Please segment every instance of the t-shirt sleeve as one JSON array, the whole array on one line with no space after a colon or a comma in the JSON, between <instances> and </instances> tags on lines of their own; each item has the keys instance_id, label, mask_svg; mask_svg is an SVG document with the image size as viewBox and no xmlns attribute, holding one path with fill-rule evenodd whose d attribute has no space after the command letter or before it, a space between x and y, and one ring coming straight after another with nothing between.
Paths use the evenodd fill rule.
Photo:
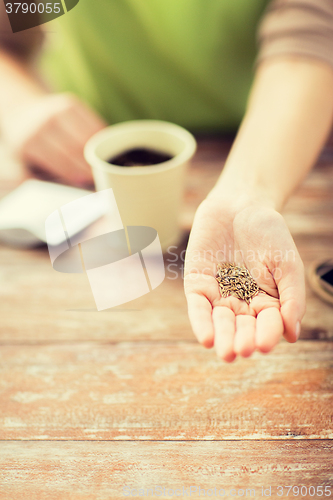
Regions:
<instances>
[{"instance_id":1,"label":"t-shirt sleeve","mask_svg":"<svg viewBox=\"0 0 333 500\"><path fill-rule=\"evenodd\" d=\"M305 57L315 58L326 62L333 67L333 0L273 0L269 5L265 14L259 26L258 33L259 50L257 60L257 64L265 59L277 56L286 55L299 55Z\"/></svg>"}]
</instances>

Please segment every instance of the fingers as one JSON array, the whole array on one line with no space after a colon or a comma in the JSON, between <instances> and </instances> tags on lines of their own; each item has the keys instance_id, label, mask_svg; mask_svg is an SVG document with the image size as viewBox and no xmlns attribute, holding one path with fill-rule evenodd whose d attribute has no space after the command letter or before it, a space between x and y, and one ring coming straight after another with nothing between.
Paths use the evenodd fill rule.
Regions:
<instances>
[{"instance_id":1,"label":"fingers","mask_svg":"<svg viewBox=\"0 0 333 500\"><path fill-rule=\"evenodd\" d=\"M106 126L105 122L93 112L80 103L75 107L67 110L59 116L56 125L58 129L63 131L66 136L71 139L72 144L78 150L86 168L88 168L88 165L85 161L83 155L83 149L85 144L91 136Z\"/></svg>"},{"instance_id":2,"label":"fingers","mask_svg":"<svg viewBox=\"0 0 333 500\"><path fill-rule=\"evenodd\" d=\"M279 341L284 331L284 326L280 312L276 307L273 307L262 310L257 317L246 314L237 316L227 307L218 306L213 308L213 315L212 313L215 334L214 343L218 357L228 362L232 361L239 355L245 358L251 356L256 349L263 353L267 353L272 350Z\"/></svg>"},{"instance_id":3,"label":"fingers","mask_svg":"<svg viewBox=\"0 0 333 500\"><path fill-rule=\"evenodd\" d=\"M284 325L284 337L288 342L293 343L297 341L299 337L300 331L300 324L305 312L305 299L304 302L304 309L298 300L294 299L290 299L285 301L281 307L281 315L283 319Z\"/></svg>"},{"instance_id":4,"label":"fingers","mask_svg":"<svg viewBox=\"0 0 333 500\"><path fill-rule=\"evenodd\" d=\"M187 295L188 311L189 319L194 333L199 342L206 348L211 348L214 344L214 333L212 317L212 307L210 302L205 296L194 293L188 293Z\"/></svg>"},{"instance_id":5,"label":"fingers","mask_svg":"<svg viewBox=\"0 0 333 500\"><path fill-rule=\"evenodd\" d=\"M69 154L68 148L68 144L60 141L47 135L45 135L41 140L40 138L38 145L34 144L29 145L26 149L24 157L28 164L34 165L46 170L61 180L80 185L91 180L91 174L83 167L81 162L78 157L73 154Z\"/></svg>"},{"instance_id":6,"label":"fingers","mask_svg":"<svg viewBox=\"0 0 333 500\"><path fill-rule=\"evenodd\" d=\"M271 307L261 311L258 315L256 321L256 327L255 344L257 349L264 353L268 353L279 341L282 336L284 331L284 327L281 315L279 310L275 307Z\"/></svg>"},{"instance_id":7,"label":"fingers","mask_svg":"<svg viewBox=\"0 0 333 500\"><path fill-rule=\"evenodd\" d=\"M231 309L227 307L218 306L214 307L212 316L215 336L214 337L214 344L218 357L228 362L232 362L236 357L234 350L235 322L235 315Z\"/></svg>"},{"instance_id":8,"label":"fingers","mask_svg":"<svg viewBox=\"0 0 333 500\"><path fill-rule=\"evenodd\" d=\"M82 127L82 130L86 130L88 134L92 135L103 128L107 125L105 121L87 106L83 102L78 101L79 105L76 108L77 114Z\"/></svg>"},{"instance_id":9,"label":"fingers","mask_svg":"<svg viewBox=\"0 0 333 500\"><path fill-rule=\"evenodd\" d=\"M90 167L85 160L83 152L85 144L90 137L106 125L104 121L75 97L63 94L45 97L39 104L40 111L35 123L30 134L22 143L20 155L25 162L53 174L58 180L80 185L92 184L92 175Z\"/></svg>"},{"instance_id":10,"label":"fingers","mask_svg":"<svg viewBox=\"0 0 333 500\"><path fill-rule=\"evenodd\" d=\"M244 357L248 357L254 352L255 348L255 338L256 324L256 320L253 316L247 315L238 315L236 318L236 329L234 347L235 353L240 355Z\"/></svg>"},{"instance_id":11,"label":"fingers","mask_svg":"<svg viewBox=\"0 0 333 500\"><path fill-rule=\"evenodd\" d=\"M295 255L296 262L287 263L283 266L281 266L281 278L276 280L280 296L281 314L284 325L284 337L289 342L295 342L297 341L300 329L300 323L305 313L306 301L304 267L302 262L298 254Z\"/></svg>"},{"instance_id":12,"label":"fingers","mask_svg":"<svg viewBox=\"0 0 333 500\"><path fill-rule=\"evenodd\" d=\"M275 307L265 309L256 317L247 314L235 316L234 312L230 308L222 306L215 306L212 314L214 329L214 344L218 357L228 362L232 362L239 355L245 358L251 356L256 349L264 353L269 352L279 341L283 333L284 327L282 319L279 310Z\"/></svg>"}]
</instances>

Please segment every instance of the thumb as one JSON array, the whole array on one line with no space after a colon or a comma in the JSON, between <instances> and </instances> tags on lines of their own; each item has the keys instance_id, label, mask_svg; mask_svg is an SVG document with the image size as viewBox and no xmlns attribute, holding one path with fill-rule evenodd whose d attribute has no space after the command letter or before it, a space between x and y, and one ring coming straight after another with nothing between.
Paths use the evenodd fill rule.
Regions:
<instances>
[{"instance_id":1,"label":"thumb","mask_svg":"<svg viewBox=\"0 0 333 500\"><path fill-rule=\"evenodd\" d=\"M297 254L294 262L283 262L278 268L280 277L274 276L279 292L281 310L281 314L284 325L284 337L287 341L292 343L297 341L300 331L300 323L305 313L306 305L304 266L298 254Z\"/></svg>"}]
</instances>

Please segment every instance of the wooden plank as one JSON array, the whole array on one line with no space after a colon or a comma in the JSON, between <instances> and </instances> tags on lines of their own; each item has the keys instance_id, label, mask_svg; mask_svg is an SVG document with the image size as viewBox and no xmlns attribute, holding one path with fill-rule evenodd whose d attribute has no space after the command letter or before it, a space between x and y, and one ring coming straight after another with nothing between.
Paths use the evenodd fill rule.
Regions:
<instances>
[{"instance_id":1,"label":"wooden plank","mask_svg":"<svg viewBox=\"0 0 333 500\"><path fill-rule=\"evenodd\" d=\"M221 362L212 350L206 350L197 344L185 343L142 342L99 345L95 343L45 346L4 346L0 348L0 384L1 390L0 439L65 439L88 440L131 439L168 440L191 439L303 439L332 438L333 367L332 362L333 342L301 341L292 345L283 341L267 356L257 353L249 359L240 359L231 365Z\"/></svg>"},{"instance_id":2,"label":"wooden plank","mask_svg":"<svg viewBox=\"0 0 333 500\"><path fill-rule=\"evenodd\" d=\"M109 341L116 342L120 339L128 341L137 340L181 340L194 341L187 315L187 309L182 280L185 244L175 254L173 251L165 255L166 278L162 285L150 293L136 300L113 309L97 312L86 275L74 275L58 273L52 269L46 249L24 251L1 249L0 253L3 257L0 269L0 314L1 318L0 333L0 344L43 343L70 341ZM333 339L333 308L318 298L308 287L307 292L307 312L303 322L301 338L320 339ZM307 269L313 260L325 259L333 245L333 238L323 237L297 236L295 239Z\"/></svg>"},{"instance_id":3,"label":"wooden plank","mask_svg":"<svg viewBox=\"0 0 333 500\"><path fill-rule=\"evenodd\" d=\"M47 343L78 340L92 341L147 340L177 340L181 338L194 341L187 314L186 300L183 291L183 283L181 277L175 280L175 270L172 266L163 284L150 293L136 300L112 309L100 312L97 311L88 280L86 275L73 275L59 273L53 270L46 250L25 252L15 252L16 260L12 254L10 260L1 265L0 296L0 343ZM167 269L170 263L166 263ZM177 269L179 276L181 271Z\"/></svg>"},{"instance_id":4,"label":"wooden plank","mask_svg":"<svg viewBox=\"0 0 333 500\"><path fill-rule=\"evenodd\" d=\"M1 317L0 343L47 343L79 340L93 341L144 340L194 340L187 316L181 276L185 246L183 243L178 250L178 261L173 263L174 253L165 255L167 278L164 283L150 294L117 308L100 313L97 312L86 276L61 274L54 271L51 267L46 248L27 251L13 250L6 247L0 247L0 313ZM296 244L307 267L313 260L324 259L332 255L333 243L332 227L333 205L332 197L333 183L333 169L330 163L320 163L311 173L286 206L285 215L295 237ZM231 139L201 138L197 152L188 175L183 220L186 227L190 227L196 208L214 184L220 172L231 144ZM333 339L333 318L332 307L323 302L308 289L307 313L304 319L301 338L320 339ZM7 170L0 175L13 184L13 172L9 177ZM176 271L180 277L174 280ZM7 192L10 185L5 183Z\"/></svg>"},{"instance_id":5,"label":"wooden plank","mask_svg":"<svg viewBox=\"0 0 333 500\"><path fill-rule=\"evenodd\" d=\"M143 489L146 497L171 498L177 488L179 497L185 496L184 491L192 498L203 498L203 491L214 498L219 498L230 496L262 497L263 490L273 498L286 498L287 488L283 491L279 486L293 485L299 488L297 496L290 492L291 498L320 498L308 487L326 486L331 485L331 495L322 498L331 498L333 492L332 483L333 479L332 466L333 444L329 441L273 442L248 441L238 442L104 442L73 442L0 442L0 500L7 500L56 500L60 499L81 500L90 499L106 500L128 497L139 496L138 489ZM148 496L147 491L152 488L155 494Z\"/></svg>"}]
</instances>

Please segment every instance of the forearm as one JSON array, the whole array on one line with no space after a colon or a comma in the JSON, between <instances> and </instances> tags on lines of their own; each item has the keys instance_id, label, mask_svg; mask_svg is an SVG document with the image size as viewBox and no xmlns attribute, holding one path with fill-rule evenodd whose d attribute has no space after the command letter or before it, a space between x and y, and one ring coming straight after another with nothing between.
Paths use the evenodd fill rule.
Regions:
<instances>
[{"instance_id":1,"label":"forearm","mask_svg":"<svg viewBox=\"0 0 333 500\"><path fill-rule=\"evenodd\" d=\"M328 64L309 59L287 57L271 59L267 62L262 63L257 71L247 111L221 176L211 195L236 198L242 195L264 200L279 211L290 194L297 186L315 162L326 140L332 124L333 116L333 70Z\"/></svg>"}]
</instances>

